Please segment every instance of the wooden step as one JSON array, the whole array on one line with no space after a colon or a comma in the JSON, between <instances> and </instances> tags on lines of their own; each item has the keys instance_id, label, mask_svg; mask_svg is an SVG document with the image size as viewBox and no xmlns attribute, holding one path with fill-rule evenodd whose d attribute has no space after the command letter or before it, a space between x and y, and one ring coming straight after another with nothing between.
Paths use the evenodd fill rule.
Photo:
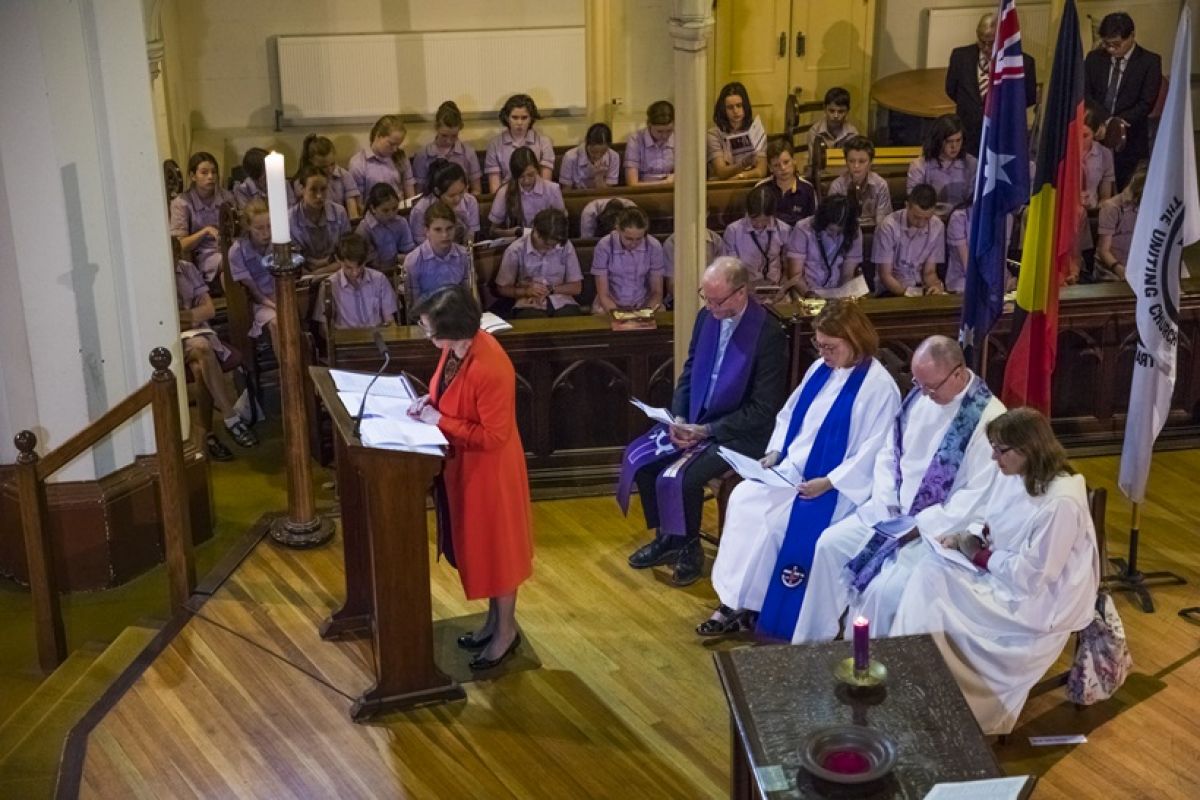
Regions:
<instances>
[{"instance_id":1,"label":"wooden step","mask_svg":"<svg viewBox=\"0 0 1200 800\"><path fill-rule=\"evenodd\" d=\"M0 797L53 797L54 790L66 737L72 728L144 649L158 632L158 628L135 624L127 628L86 666L74 682L64 688L60 682L58 696L44 695L42 701L45 711L36 723L24 730L24 735L0 757Z\"/></svg>"},{"instance_id":2,"label":"wooden step","mask_svg":"<svg viewBox=\"0 0 1200 800\"><path fill-rule=\"evenodd\" d=\"M48 713L54 704L84 673L104 650L105 644L98 642L88 642L71 653L63 663L40 684L37 688L0 726L0 760L6 757L17 743Z\"/></svg>"}]
</instances>

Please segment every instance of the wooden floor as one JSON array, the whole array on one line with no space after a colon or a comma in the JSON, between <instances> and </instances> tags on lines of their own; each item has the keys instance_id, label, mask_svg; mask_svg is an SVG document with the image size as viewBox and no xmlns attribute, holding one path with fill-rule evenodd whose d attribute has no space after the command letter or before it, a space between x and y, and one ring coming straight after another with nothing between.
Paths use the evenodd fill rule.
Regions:
<instances>
[{"instance_id":1,"label":"wooden floor","mask_svg":"<svg viewBox=\"0 0 1200 800\"><path fill-rule=\"evenodd\" d=\"M715 601L706 580L684 591L669 587L666 573L633 572L624 560L644 535L635 520L621 519L610 497L536 503L537 559L534 579L520 592L519 615L527 641L522 658L497 679L467 684L468 701L391 716L373 725L357 726L346 718L351 698L370 683L367 643L320 643L315 626L338 603L342 581L340 543L313 551L285 551L263 541L92 732L83 769L82 797L138 797L694 798L726 796L729 754L727 713L708 649L691 631ZM1184 605L1200 605L1200 512L1194 476L1200 472L1200 451L1159 454L1144 515L1143 566L1176 569L1192 583L1154 592L1160 609L1150 616L1119 600L1136 661L1136 674L1113 701L1078 712L1056 692L1031 700L1015 734L996 752L1008 772L1039 774L1038 798L1197 798L1200 786L1200 628L1175 614ZM433 593L444 669L463 677L466 657L451 645L454 632L468 628L481 606L465 602L452 569L435 564ZM1114 458L1078 462L1092 484L1110 487L1109 540L1113 554L1124 554L1130 507L1113 487ZM1076 747L1030 748L1028 735L1085 733L1089 743Z\"/></svg>"}]
</instances>

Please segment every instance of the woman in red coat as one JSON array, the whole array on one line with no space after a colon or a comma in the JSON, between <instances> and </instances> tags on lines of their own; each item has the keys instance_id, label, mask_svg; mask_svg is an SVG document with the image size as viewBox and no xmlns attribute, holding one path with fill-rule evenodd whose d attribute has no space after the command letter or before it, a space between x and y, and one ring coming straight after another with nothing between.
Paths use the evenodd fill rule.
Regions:
<instances>
[{"instance_id":1,"label":"woman in red coat","mask_svg":"<svg viewBox=\"0 0 1200 800\"><path fill-rule=\"evenodd\" d=\"M469 663L472 669L482 670L497 666L521 644L515 618L517 588L532 572L531 512L525 458L515 420L515 371L506 353L491 335L479 329L481 309L469 290L455 285L431 294L416 310L422 331L443 354L430 384L430 394L417 400L408 413L440 428L450 443L443 474L455 564L468 599L489 598L489 610L485 626L459 638L458 644L465 649L482 651Z\"/></svg>"}]
</instances>

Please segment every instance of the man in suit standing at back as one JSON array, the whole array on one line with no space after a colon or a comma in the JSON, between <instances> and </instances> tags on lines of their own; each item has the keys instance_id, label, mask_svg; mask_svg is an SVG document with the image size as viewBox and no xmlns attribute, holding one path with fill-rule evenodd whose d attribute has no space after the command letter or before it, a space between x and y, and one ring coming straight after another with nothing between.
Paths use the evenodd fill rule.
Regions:
<instances>
[{"instance_id":1,"label":"man in suit standing at back","mask_svg":"<svg viewBox=\"0 0 1200 800\"><path fill-rule=\"evenodd\" d=\"M1125 145L1114 152L1114 165L1117 191L1124 190L1139 161L1150 157L1149 116L1154 108L1162 86L1161 57L1136 43L1134 22L1126 12L1115 12L1104 17L1099 27L1100 45L1086 56L1084 66L1086 106L1100 110L1107 116L1110 138L1113 125L1127 125Z\"/></svg>"},{"instance_id":2,"label":"man in suit standing at back","mask_svg":"<svg viewBox=\"0 0 1200 800\"><path fill-rule=\"evenodd\" d=\"M956 103L956 113L964 125L964 147L973 155L978 156L984 113L984 103L990 80L990 61L997 25L995 14L989 13L980 18L977 28L977 42L954 49L951 54L946 78L945 93ZM1036 62L1030 55L1023 54L1027 107L1035 105L1037 96Z\"/></svg>"}]
</instances>

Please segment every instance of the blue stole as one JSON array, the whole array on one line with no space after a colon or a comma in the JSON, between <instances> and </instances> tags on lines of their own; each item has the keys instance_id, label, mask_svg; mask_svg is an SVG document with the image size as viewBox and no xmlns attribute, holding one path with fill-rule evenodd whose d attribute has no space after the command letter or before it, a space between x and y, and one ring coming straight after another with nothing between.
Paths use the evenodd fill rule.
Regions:
<instances>
[{"instance_id":1,"label":"blue stole","mask_svg":"<svg viewBox=\"0 0 1200 800\"><path fill-rule=\"evenodd\" d=\"M837 489L831 489L817 498L807 499L797 496L793 502L786 534L776 560L775 569L764 600L756 631L763 637L791 641L804 598L817 540L823 531L829 527L839 499ZM872 358L864 358L853 370L821 424L809 452L803 473L806 479L825 476L845 460L854 403L872 363ZM798 434L808 410L832 373L832 369L822 363L804 387L791 417L782 453L786 454L790 445Z\"/></svg>"}]
</instances>

